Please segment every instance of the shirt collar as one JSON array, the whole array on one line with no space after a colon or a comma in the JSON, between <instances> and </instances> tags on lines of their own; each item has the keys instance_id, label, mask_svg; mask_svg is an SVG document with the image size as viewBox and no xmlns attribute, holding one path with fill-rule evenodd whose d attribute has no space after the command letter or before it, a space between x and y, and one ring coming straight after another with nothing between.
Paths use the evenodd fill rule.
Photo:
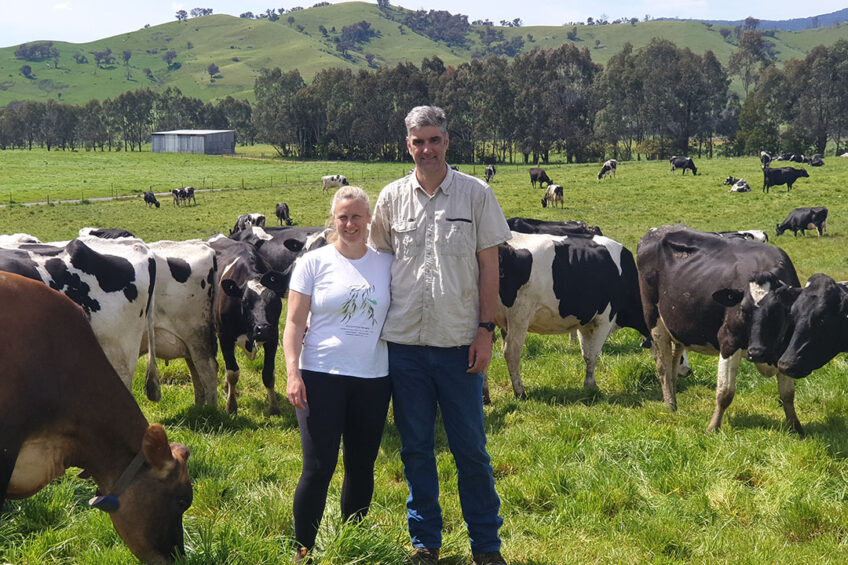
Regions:
<instances>
[{"instance_id":1,"label":"shirt collar","mask_svg":"<svg viewBox=\"0 0 848 565\"><path fill-rule=\"evenodd\" d=\"M444 194L449 195L454 183L456 171L451 168L449 164L446 164L447 170L447 174L440 185L433 194L435 195L440 189ZM417 178L414 171L410 174L413 189L419 189L426 194L426 192L421 185Z\"/></svg>"}]
</instances>

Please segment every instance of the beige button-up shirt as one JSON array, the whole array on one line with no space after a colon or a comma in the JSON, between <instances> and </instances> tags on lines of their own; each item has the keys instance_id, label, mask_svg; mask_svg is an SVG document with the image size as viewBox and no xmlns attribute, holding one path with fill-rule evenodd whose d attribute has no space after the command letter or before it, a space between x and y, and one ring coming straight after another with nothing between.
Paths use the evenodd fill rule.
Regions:
<instances>
[{"instance_id":1,"label":"beige button-up shirt","mask_svg":"<svg viewBox=\"0 0 848 565\"><path fill-rule=\"evenodd\" d=\"M391 272L391 302L382 334L384 340L403 344L451 347L469 345L478 331L479 291L479 271L476 253L510 239L511 235L503 213L491 188L481 180L448 168L447 175L432 197L425 192L413 173L386 186L380 193L373 215L370 232L370 244L378 250L394 254Z\"/></svg>"}]
</instances>

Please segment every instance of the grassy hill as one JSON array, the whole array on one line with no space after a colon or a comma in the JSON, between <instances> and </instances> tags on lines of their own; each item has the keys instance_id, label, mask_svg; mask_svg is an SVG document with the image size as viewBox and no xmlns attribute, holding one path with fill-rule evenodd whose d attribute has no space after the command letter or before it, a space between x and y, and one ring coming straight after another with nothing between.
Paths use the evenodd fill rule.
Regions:
<instances>
[{"instance_id":1,"label":"grassy hill","mask_svg":"<svg viewBox=\"0 0 848 565\"><path fill-rule=\"evenodd\" d=\"M299 69L307 82L324 67L346 67L356 70L407 62L419 65L424 57L437 56L450 66L469 60L483 48L473 25L465 47L452 47L432 40L386 17L374 4L351 2L299 11L283 16L277 21L246 19L220 14L167 23L83 44L53 42L59 57L29 62L15 57L16 45L0 49L0 107L14 100L46 100L51 98L77 104L96 98L102 99L145 86L160 91L170 86L178 87L186 95L213 102L227 96L250 99L255 78L261 68ZM725 63L737 46L721 38L720 27L681 21L655 21L599 26L580 26L574 44L590 49L593 60L603 64L627 42L639 48L655 37L662 37L700 53L710 49ZM773 40L779 61L804 57L814 46L848 38L848 26L833 26L796 32L776 31ZM499 28L506 40L520 36L524 41L523 50L555 47L569 41L566 36L572 26L532 26L516 28ZM366 20L377 35L354 51L341 54L334 46L344 27ZM115 63L98 67L91 52L111 49ZM161 58L170 50L177 53L171 66ZM212 62L221 69L213 79L206 70ZM26 78L20 70L23 65L29 65L33 72ZM123 51L131 51L128 67L123 63ZM77 63L75 56L87 56L88 63ZM365 56L373 55L371 64Z\"/></svg>"}]
</instances>

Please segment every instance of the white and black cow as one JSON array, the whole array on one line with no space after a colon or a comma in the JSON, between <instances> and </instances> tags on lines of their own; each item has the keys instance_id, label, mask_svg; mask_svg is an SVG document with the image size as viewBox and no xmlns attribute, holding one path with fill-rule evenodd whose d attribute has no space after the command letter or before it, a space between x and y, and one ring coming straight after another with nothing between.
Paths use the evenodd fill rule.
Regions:
<instances>
[{"instance_id":1,"label":"white and black cow","mask_svg":"<svg viewBox=\"0 0 848 565\"><path fill-rule=\"evenodd\" d=\"M541 200L542 207L547 207L548 203L552 203L555 208L558 201L561 208L564 207L563 188L561 185L551 184L547 188L545 194Z\"/></svg>"},{"instance_id":2,"label":"white and black cow","mask_svg":"<svg viewBox=\"0 0 848 565\"><path fill-rule=\"evenodd\" d=\"M631 253L619 243L603 236L578 235L556 236L513 232L511 240L499 246L500 277L499 304L495 319L497 325L506 331L503 348L515 395L525 397L525 390L521 380L520 363L521 354L528 331L541 334L563 334L577 330L586 367L584 388L597 388L594 372L602 347L610 333L619 327L631 327L648 337L640 302L636 266ZM488 398L488 383L483 394Z\"/></svg>"},{"instance_id":3,"label":"white and black cow","mask_svg":"<svg viewBox=\"0 0 848 565\"><path fill-rule=\"evenodd\" d=\"M737 230L735 231L730 231L712 232L723 237L730 238L738 238L758 241L764 243L768 242L768 235L762 230Z\"/></svg>"},{"instance_id":4,"label":"white and black cow","mask_svg":"<svg viewBox=\"0 0 848 565\"><path fill-rule=\"evenodd\" d=\"M763 171L764 177L763 192L768 193L771 186L787 185L787 193L791 190L792 186L797 179L803 177L810 177L806 169L801 169L790 167L773 168L764 166Z\"/></svg>"},{"instance_id":5,"label":"white and black cow","mask_svg":"<svg viewBox=\"0 0 848 565\"><path fill-rule=\"evenodd\" d=\"M750 186L744 178L738 179L734 177L729 177L726 179L724 184L732 187L727 192L750 192L751 190Z\"/></svg>"},{"instance_id":6,"label":"white and black cow","mask_svg":"<svg viewBox=\"0 0 848 565\"><path fill-rule=\"evenodd\" d=\"M796 237L799 230L805 237L805 231L815 229L821 237L827 226L828 209L825 207L800 207L792 210L783 222L777 224L776 233L779 236L787 230L793 231L794 236Z\"/></svg>"},{"instance_id":7,"label":"white and black cow","mask_svg":"<svg viewBox=\"0 0 848 565\"><path fill-rule=\"evenodd\" d=\"M143 201L147 204L149 208L155 205L156 208L160 208L160 204L155 195L151 190L143 192Z\"/></svg>"},{"instance_id":8,"label":"white and black cow","mask_svg":"<svg viewBox=\"0 0 848 565\"><path fill-rule=\"evenodd\" d=\"M809 165L816 167L824 166L825 164L822 154L816 153L811 156L809 160Z\"/></svg>"},{"instance_id":9,"label":"white and black cow","mask_svg":"<svg viewBox=\"0 0 848 565\"><path fill-rule=\"evenodd\" d=\"M290 226L294 223L290 216L289 206L285 203L276 203L275 214L279 221L281 228L285 224L286 226Z\"/></svg>"},{"instance_id":10,"label":"white and black cow","mask_svg":"<svg viewBox=\"0 0 848 565\"><path fill-rule=\"evenodd\" d=\"M617 163L617 159L609 159L603 163L602 168L598 175L598 180L602 180L606 176L610 176L614 179L616 175Z\"/></svg>"},{"instance_id":11,"label":"white and black cow","mask_svg":"<svg viewBox=\"0 0 848 565\"><path fill-rule=\"evenodd\" d=\"M190 200L195 205L197 204L195 194L195 190L193 186L183 187L184 194L183 199L187 206Z\"/></svg>"},{"instance_id":12,"label":"white and black cow","mask_svg":"<svg viewBox=\"0 0 848 565\"><path fill-rule=\"evenodd\" d=\"M232 239L252 244L256 249L259 255L268 265L273 270L288 276L295 260L305 252L322 246L327 243L327 236L332 230L327 228L319 227L297 227L265 228L251 227L253 228L231 235Z\"/></svg>"},{"instance_id":13,"label":"white and black cow","mask_svg":"<svg viewBox=\"0 0 848 565\"><path fill-rule=\"evenodd\" d=\"M331 188L339 187L349 185L348 180L344 175L335 174L333 175L328 175L322 176L322 188L323 192L327 192Z\"/></svg>"},{"instance_id":14,"label":"white and black cow","mask_svg":"<svg viewBox=\"0 0 848 565\"><path fill-rule=\"evenodd\" d=\"M83 308L108 359L128 389L132 390L132 382L142 340L154 336L154 296L156 276L156 263L152 252L141 240L133 238L113 239L86 237L72 240L63 246L40 244L21 244L14 248L0 249L0 270L15 273L44 283L66 295ZM155 347L150 349L146 374L145 393L150 400L157 401L161 398L155 356Z\"/></svg>"},{"instance_id":15,"label":"white and black cow","mask_svg":"<svg viewBox=\"0 0 848 565\"><path fill-rule=\"evenodd\" d=\"M545 188L544 183L548 185L552 184L552 180L549 178L544 169L538 167L534 167L529 169L530 180L533 188L536 188L536 184L539 183L539 188Z\"/></svg>"},{"instance_id":16,"label":"white and black cow","mask_svg":"<svg viewBox=\"0 0 848 565\"><path fill-rule=\"evenodd\" d=\"M760 154L761 166L768 166L772 160L772 156L767 152L765 151L761 151Z\"/></svg>"},{"instance_id":17,"label":"white and black cow","mask_svg":"<svg viewBox=\"0 0 848 565\"><path fill-rule=\"evenodd\" d=\"M687 170L691 170L693 175L697 175L697 169L692 158L688 157L672 156L669 160L671 167L671 171L673 174L676 169L682 169L684 176Z\"/></svg>"},{"instance_id":18,"label":"white and black cow","mask_svg":"<svg viewBox=\"0 0 848 565\"><path fill-rule=\"evenodd\" d=\"M24 233L17 233L13 234L0 234L0 247L16 247L21 244L37 244L42 242L37 237Z\"/></svg>"},{"instance_id":19,"label":"white and black cow","mask_svg":"<svg viewBox=\"0 0 848 565\"><path fill-rule=\"evenodd\" d=\"M494 164L489 164L486 166L485 173L485 180L487 183L491 182L492 178L495 176L496 172L496 168Z\"/></svg>"},{"instance_id":20,"label":"white and black cow","mask_svg":"<svg viewBox=\"0 0 848 565\"><path fill-rule=\"evenodd\" d=\"M260 213L251 213L247 214L243 214L239 215L233 229L230 230L230 236L244 230L247 230L254 226L259 227L265 227L266 221L266 217Z\"/></svg>"},{"instance_id":21,"label":"white and black cow","mask_svg":"<svg viewBox=\"0 0 848 565\"><path fill-rule=\"evenodd\" d=\"M135 235L127 230L120 228L107 228L85 227L80 229L78 233L79 237L86 237L90 236L105 239L135 238Z\"/></svg>"},{"instance_id":22,"label":"white and black cow","mask_svg":"<svg viewBox=\"0 0 848 565\"><path fill-rule=\"evenodd\" d=\"M181 189L173 189L171 193L172 193L173 203L176 207L184 204L186 193L184 189L180 188Z\"/></svg>"},{"instance_id":23,"label":"white and black cow","mask_svg":"<svg viewBox=\"0 0 848 565\"><path fill-rule=\"evenodd\" d=\"M790 258L779 248L740 238L727 238L681 226L665 226L651 230L640 240L637 251L640 289L645 318L653 343L652 348L666 406L676 411L676 368L684 349L719 356L715 409L707 431L717 430L721 425L723 415L735 396L736 379L743 352L749 349L751 320L756 312L756 305L776 282L798 288L799 282ZM794 408L794 381L769 364L779 343L774 343L757 353L756 367L765 377L777 374L778 388L788 424L794 430L803 433Z\"/></svg>"},{"instance_id":24,"label":"white and black cow","mask_svg":"<svg viewBox=\"0 0 848 565\"><path fill-rule=\"evenodd\" d=\"M573 220L561 221L548 221L531 218L514 217L508 219L507 223L511 231L530 234L566 235L575 234L598 235L603 235L599 226L589 226L586 222Z\"/></svg>"},{"instance_id":25,"label":"white and black cow","mask_svg":"<svg viewBox=\"0 0 848 565\"><path fill-rule=\"evenodd\" d=\"M227 390L227 412L237 413L236 387L241 373L235 355L235 347L240 346L252 357L260 344L264 350L263 383L267 392L270 414L280 414L275 391L275 357L279 340L279 320L282 308L281 299L287 289L289 275L271 270L265 261L259 256L255 247L249 243L234 240L218 234L209 240L209 244L215 251L219 267L214 312L217 333L226 368Z\"/></svg>"}]
</instances>

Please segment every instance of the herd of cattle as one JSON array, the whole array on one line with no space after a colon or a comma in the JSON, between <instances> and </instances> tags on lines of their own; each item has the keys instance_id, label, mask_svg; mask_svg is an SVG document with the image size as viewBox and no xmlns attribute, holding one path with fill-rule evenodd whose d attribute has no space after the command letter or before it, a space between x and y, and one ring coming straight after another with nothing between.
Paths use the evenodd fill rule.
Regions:
<instances>
[{"instance_id":1,"label":"herd of cattle","mask_svg":"<svg viewBox=\"0 0 848 565\"><path fill-rule=\"evenodd\" d=\"M279 202L275 211L281 227L266 227L264 214L240 214L229 237L219 234L205 240L144 242L125 230L85 228L71 241L43 242L28 234L0 235L0 335L8 347L3 363L8 367L0 402L5 421L0 439L0 499L30 497L71 465L82 467L97 481L100 493L90 504L110 513L116 529L137 557L155 563L183 550L181 515L192 502L185 445L169 444L162 426L148 424L129 391L139 356L146 356L145 395L155 402L161 397L156 359L185 359L193 383L195 403L218 406L218 350L220 346L225 368L227 412L237 413L236 387L241 373L235 353L238 346L251 357L264 350L262 376L271 415L280 413L274 383L282 304L294 262L302 253L327 244L327 228L293 227L288 205ZM715 408L708 430L718 429L735 393L736 377L743 355L765 376L775 376L788 427L804 434L794 406L794 379L805 377L848 347L848 286L822 274L813 275L803 289L788 254L770 244L764 231L702 232L680 225L652 228L639 240L636 255L583 221L546 221L518 217L507 220L513 237L499 246L500 282L496 323L501 329L505 359L515 396L526 396L519 363L527 334L577 334L585 365L584 388L596 389L595 370L604 342L619 327L637 330L653 353L665 405L677 409L676 382L686 372L685 350L719 356ZM821 236L826 228L826 207L794 209L776 231L816 229ZM533 168L530 182L547 185L543 204L562 202L562 191L541 168ZM348 184L344 175L329 175L322 178L323 189ZM615 177L617 162L609 159L597 177ZM697 172L691 159L676 163L671 167ZM46 343L51 355L38 355L31 343ZM173 204L188 204L176 191ZM159 207L152 192L143 200ZM490 400L487 381L483 400Z\"/></svg>"}]
</instances>

